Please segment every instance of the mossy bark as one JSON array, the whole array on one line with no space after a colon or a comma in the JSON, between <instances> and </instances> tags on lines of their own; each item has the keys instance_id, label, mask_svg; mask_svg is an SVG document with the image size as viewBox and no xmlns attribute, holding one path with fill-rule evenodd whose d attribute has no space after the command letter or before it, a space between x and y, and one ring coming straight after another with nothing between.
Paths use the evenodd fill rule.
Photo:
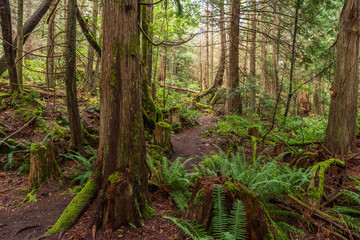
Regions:
<instances>
[{"instance_id":1,"label":"mossy bark","mask_svg":"<svg viewBox=\"0 0 360 240\"><path fill-rule=\"evenodd\" d=\"M28 179L28 184L30 189L34 189L40 187L42 183L43 183L47 180L62 176L61 175L61 171L59 166L55 158L54 146L49 141L45 144L39 143L34 143L31 145L30 160L30 171Z\"/></svg>"},{"instance_id":2,"label":"mossy bark","mask_svg":"<svg viewBox=\"0 0 360 240\"><path fill-rule=\"evenodd\" d=\"M171 132L171 128L169 124L162 122L160 122L156 124L156 127L153 134L153 143L161 147L168 153L172 153L172 145L170 140Z\"/></svg>"},{"instance_id":3,"label":"mossy bark","mask_svg":"<svg viewBox=\"0 0 360 240\"><path fill-rule=\"evenodd\" d=\"M46 234L52 235L58 233L63 232L67 230L71 227L86 208L89 202L93 199L96 194L98 190L99 186L93 176L97 174L93 174L89 179L85 186L82 189L73 199L70 203L66 208L60 217L54 225Z\"/></svg>"},{"instance_id":4,"label":"mossy bark","mask_svg":"<svg viewBox=\"0 0 360 240\"><path fill-rule=\"evenodd\" d=\"M233 204L236 199L240 199L244 204L246 212L246 221L247 239L252 239L254 240L271 238L272 234L262 205L256 197L243 185L229 181L225 177L211 176L207 176L196 181L192 194L186 217L190 219L196 219L201 225L207 229L210 229L213 209L213 193L215 185L222 185L225 190L224 192L225 196L225 202L227 210L230 211Z\"/></svg>"}]
</instances>

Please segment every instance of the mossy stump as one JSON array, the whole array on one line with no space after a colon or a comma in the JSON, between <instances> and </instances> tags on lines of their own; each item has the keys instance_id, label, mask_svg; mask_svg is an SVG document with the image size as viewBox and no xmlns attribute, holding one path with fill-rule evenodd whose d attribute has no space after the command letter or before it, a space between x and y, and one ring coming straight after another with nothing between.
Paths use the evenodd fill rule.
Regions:
<instances>
[{"instance_id":1,"label":"mossy stump","mask_svg":"<svg viewBox=\"0 0 360 240\"><path fill-rule=\"evenodd\" d=\"M258 126L253 126L249 128L248 131L248 135L258 138L260 137L259 128Z\"/></svg>"},{"instance_id":2,"label":"mossy stump","mask_svg":"<svg viewBox=\"0 0 360 240\"><path fill-rule=\"evenodd\" d=\"M225 199L225 204L229 213L235 200L240 199L244 204L246 211L246 221L247 239L251 239L255 240L262 239L271 239L272 234L262 205L254 195L244 186L238 183L231 182L222 176L205 176L205 177L196 181L192 194L188 210L185 218L198 220L197 221L204 227L208 230L211 226L211 222L213 209L213 197L214 187L217 185L222 185L224 189Z\"/></svg>"},{"instance_id":3,"label":"mossy stump","mask_svg":"<svg viewBox=\"0 0 360 240\"><path fill-rule=\"evenodd\" d=\"M156 125L156 127L153 134L153 144L157 145L163 148L164 149L166 153L170 154L173 152L172 147L171 140L170 142L171 130L171 126L168 124L164 122L158 122Z\"/></svg>"},{"instance_id":4,"label":"mossy stump","mask_svg":"<svg viewBox=\"0 0 360 240\"><path fill-rule=\"evenodd\" d=\"M169 115L170 121L172 124L175 123L179 123L180 121L180 111L178 107L174 107L169 110Z\"/></svg>"},{"instance_id":5,"label":"mossy stump","mask_svg":"<svg viewBox=\"0 0 360 240\"><path fill-rule=\"evenodd\" d=\"M34 143L31 145L30 160L30 170L28 180L28 184L30 189L40 188L41 184L50 179L57 178L61 176L61 171L59 166L55 158L55 153L53 144L50 141L44 144L40 143Z\"/></svg>"}]
</instances>

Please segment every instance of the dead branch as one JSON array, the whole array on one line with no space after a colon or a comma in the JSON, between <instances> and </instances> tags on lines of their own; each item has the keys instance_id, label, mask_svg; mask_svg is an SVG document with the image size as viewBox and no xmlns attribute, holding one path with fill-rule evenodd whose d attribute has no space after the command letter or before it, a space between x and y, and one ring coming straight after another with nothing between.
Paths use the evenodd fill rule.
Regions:
<instances>
[{"instance_id":1,"label":"dead branch","mask_svg":"<svg viewBox=\"0 0 360 240\"><path fill-rule=\"evenodd\" d=\"M20 132L31 124L37 117L38 116L35 116L31 119L16 131L8 136L4 138L0 141L0 146L7 140L9 139Z\"/></svg>"},{"instance_id":2,"label":"dead branch","mask_svg":"<svg viewBox=\"0 0 360 240\"><path fill-rule=\"evenodd\" d=\"M161 83L158 84L163 87L164 87L164 86L169 88L174 89L178 91L185 91L197 94L200 92L195 90L179 87L170 85Z\"/></svg>"}]
</instances>

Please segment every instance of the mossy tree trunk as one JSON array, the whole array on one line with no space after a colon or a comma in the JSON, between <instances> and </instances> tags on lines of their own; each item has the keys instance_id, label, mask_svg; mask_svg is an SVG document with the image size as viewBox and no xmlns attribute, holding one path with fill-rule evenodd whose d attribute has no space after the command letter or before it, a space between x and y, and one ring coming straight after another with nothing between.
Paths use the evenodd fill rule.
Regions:
<instances>
[{"instance_id":1,"label":"mossy tree trunk","mask_svg":"<svg viewBox=\"0 0 360 240\"><path fill-rule=\"evenodd\" d=\"M76 8L77 0L68 0L67 5L67 11L66 32L66 42L65 57L66 67L65 74L66 92L67 108L68 112L70 129L71 137L71 147L75 147L77 149L81 149L83 142L83 137L82 126L80 120L80 116L78 106L76 84Z\"/></svg>"},{"instance_id":2,"label":"mossy tree trunk","mask_svg":"<svg viewBox=\"0 0 360 240\"><path fill-rule=\"evenodd\" d=\"M54 147L52 143L48 142L46 144L38 143L34 143L31 145L30 160L30 171L28 179L28 184L30 189L35 189L40 187L42 183L50 179L61 176L61 171L59 166L55 158Z\"/></svg>"},{"instance_id":3,"label":"mossy tree trunk","mask_svg":"<svg viewBox=\"0 0 360 240\"><path fill-rule=\"evenodd\" d=\"M4 1L0 1L0 21L2 32L3 46L5 55L6 67L9 71L10 85L10 92L11 94L16 91L19 91L19 86L17 76L15 61L15 55L16 55L13 49L13 45L11 45L12 41L12 33L11 16L10 5L8 0L2 0Z\"/></svg>"},{"instance_id":4,"label":"mossy tree trunk","mask_svg":"<svg viewBox=\"0 0 360 240\"><path fill-rule=\"evenodd\" d=\"M331 90L331 99L328 124L324 144L326 148L333 154L349 154L357 151L356 144L356 128L357 112L359 73L359 49L360 9L360 2L355 0L346 0L340 18L340 23L339 34L337 44L337 56L334 77Z\"/></svg>"},{"instance_id":5,"label":"mossy tree trunk","mask_svg":"<svg viewBox=\"0 0 360 240\"><path fill-rule=\"evenodd\" d=\"M17 7L18 5L17 16L17 47L18 51L16 51L16 62L17 76L20 89L22 89L23 81L23 46L24 46L23 42L24 38L23 33L23 26L24 6L24 0L18 0Z\"/></svg>"},{"instance_id":6,"label":"mossy tree trunk","mask_svg":"<svg viewBox=\"0 0 360 240\"><path fill-rule=\"evenodd\" d=\"M147 173L148 169L145 157L145 144L141 100L141 90L139 57L139 36L138 27L139 21L138 0L121 1L111 0L104 0L103 52L101 86L101 101L100 140L97 159L95 166L101 169L101 193L98 198L99 202L97 209L97 223L101 226L107 225L114 229L130 223L140 226L144 217L150 217L149 204Z\"/></svg>"},{"instance_id":7,"label":"mossy tree trunk","mask_svg":"<svg viewBox=\"0 0 360 240\"><path fill-rule=\"evenodd\" d=\"M196 219L201 225L207 229L211 228L211 222L213 210L213 199L214 187L217 185L222 185L224 189L226 207L229 212L235 200L240 199L244 204L246 212L246 221L247 239L254 240L265 239L272 234L262 205L256 197L243 185L229 181L225 177L211 176L207 176L196 181L192 194L186 217L190 219Z\"/></svg>"},{"instance_id":8,"label":"mossy tree trunk","mask_svg":"<svg viewBox=\"0 0 360 240\"><path fill-rule=\"evenodd\" d=\"M45 80L47 88L55 88L55 74L54 63L55 43L55 28L56 8L49 19L48 24L47 46L46 67L46 76ZM52 4L53 7L55 7L55 4Z\"/></svg>"},{"instance_id":9,"label":"mossy tree trunk","mask_svg":"<svg viewBox=\"0 0 360 240\"><path fill-rule=\"evenodd\" d=\"M143 114L145 129L152 131L155 129L156 122L161 121L162 119L162 113L156 105L154 101L150 92L150 87L149 70L150 66L148 65L149 61L149 50L150 44L146 37L142 34L141 44L142 42L141 49L141 64L140 62L141 70L142 97ZM148 9L146 9L150 7L144 4L141 8L141 15L142 27L144 32L148 37L150 32L149 30L150 26L150 18ZM143 3L149 3L148 0L144 0Z\"/></svg>"}]
</instances>

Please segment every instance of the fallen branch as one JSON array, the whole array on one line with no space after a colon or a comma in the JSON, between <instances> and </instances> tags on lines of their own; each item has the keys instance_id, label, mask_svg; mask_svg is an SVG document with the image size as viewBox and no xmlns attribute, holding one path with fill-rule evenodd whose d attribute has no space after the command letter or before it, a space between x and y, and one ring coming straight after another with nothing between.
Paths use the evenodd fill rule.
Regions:
<instances>
[{"instance_id":1,"label":"fallen branch","mask_svg":"<svg viewBox=\"0 0 360 240\"><path fill-rule=\"evenodd\" d=\"M0 141L0 146L6 141L12 137L20 132L31 124L37 117L38 116L35 116L31 119L20 128L16 131L8 136L4 138Z\"/></svg>"},{"instance_id":2,"label":"fallen branch","mask_svg":"<svg viewBox=\"0 0 360 240\"><path fill-rule=\"evenodd\" d=\"M19 233L29 229L40 227L40 225L34 225L30 226L27 226L20 229L15 233L15 235L19 234Z\"/></svg>"},{"instance_id":3,"label":"fallen branch","mask_svg":"<svg viewBox=\"0 0 360 240\"><path fill-rule=\"evenodd\" d=\"M161 83L158 84L163 87L164 87L164 86L169 88L174 89L178 91L185 91L197 94L200 92L195 90L179 87L170 85Z\"/></svg>"},{"instance_id":4,"label":"fallen branch","mask_svg":"<svg viewBox=\"0 0 360 240\"><path fill-rule=\"evenodd\" d=\"M300 200L289 194L286 196L288 197L295 202L301 206L311 211L313 216L334 226L350 236L351 236L357 239L360 239L360 235L356 233L352 232L347 228L345 227L340 223L333 217L323 212L318 209L314 209L314 208L308 205Z\"/></svg>"}]
</instances>

